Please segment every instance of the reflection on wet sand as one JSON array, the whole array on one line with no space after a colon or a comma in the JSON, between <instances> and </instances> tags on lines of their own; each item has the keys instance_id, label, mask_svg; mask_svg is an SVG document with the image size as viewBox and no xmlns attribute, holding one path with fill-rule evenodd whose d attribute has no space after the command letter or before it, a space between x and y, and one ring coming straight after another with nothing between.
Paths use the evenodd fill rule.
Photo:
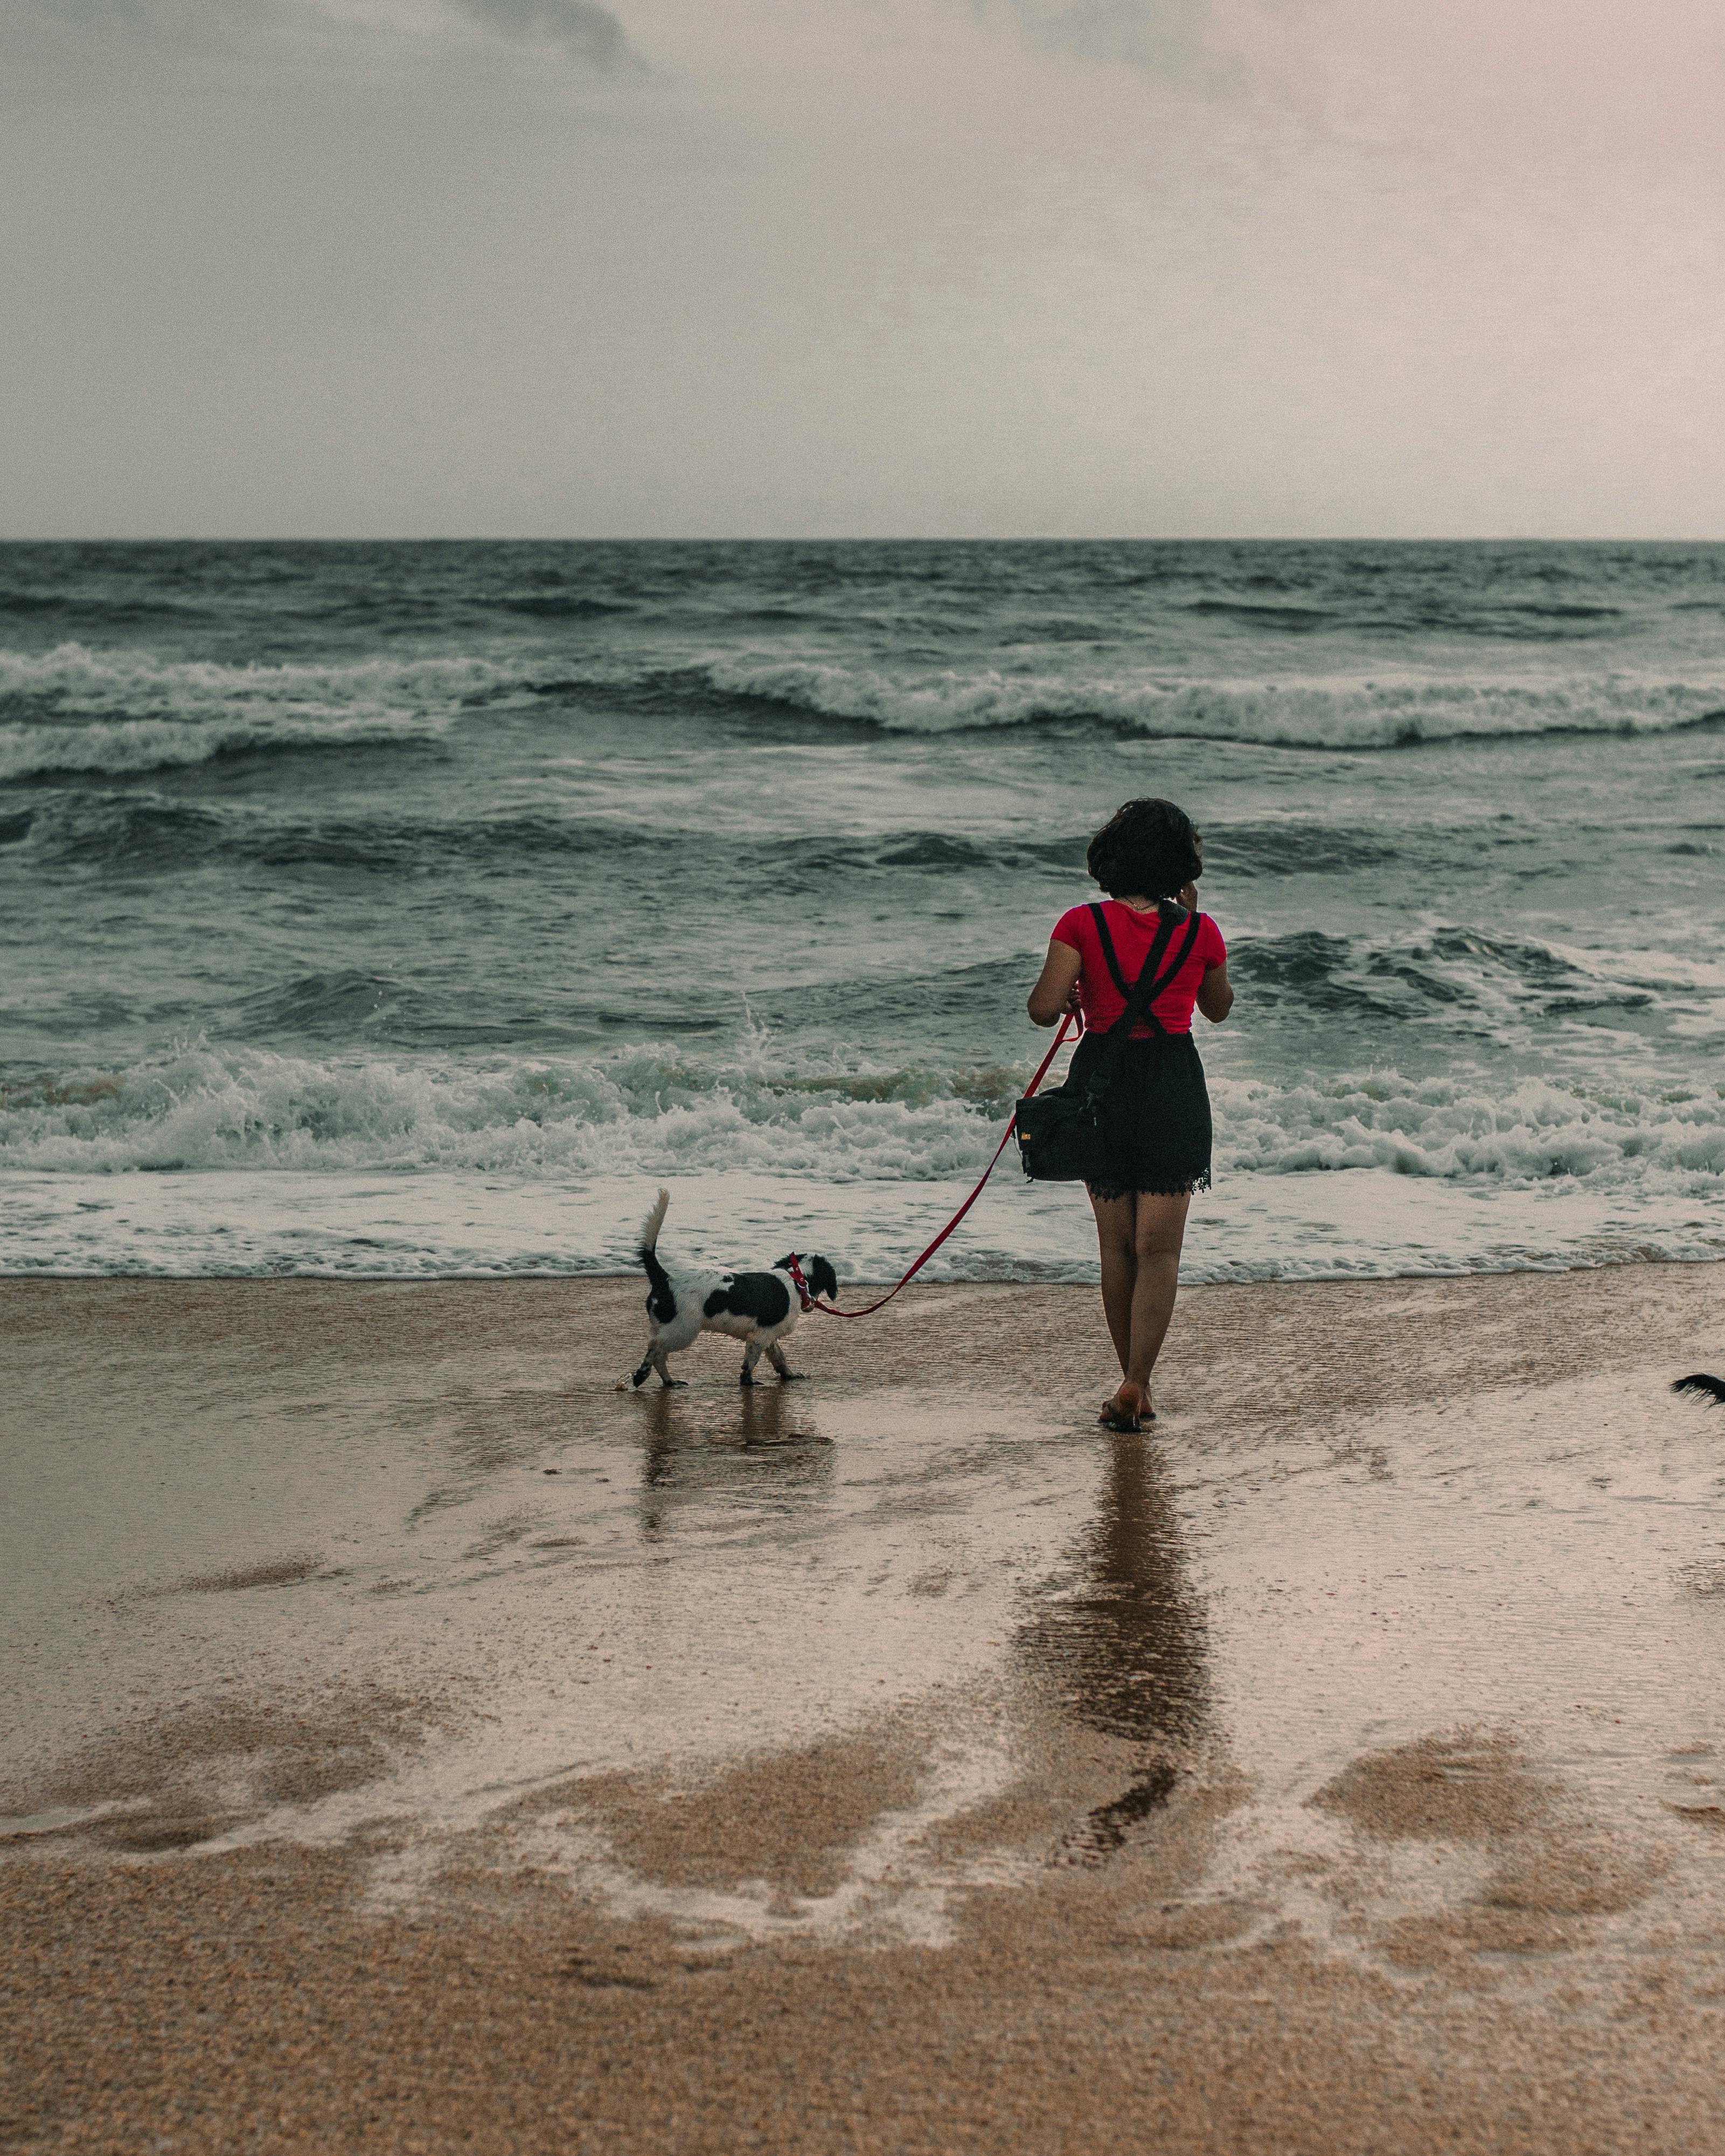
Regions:
<instances>
[{"instance_id":1,"label":"reflection on wet sand","mask_svg":"<svg viewBox=\"0 0 1725 2156\"><path fill-rule=\"evenodd\" d=\"M639 1399L644 1425L640 1486L640 1523L643 1540L662 1541L687 1510L716 1505L732 1512L743 1505L766 1521L780 1524L829 1490L834 1476L832 1446L811 1426L809 1414L780 1386L742 1389L721 1406L711 1399L657 1389Z\"/></svg>"},{"instance_id":2,"label":"reflection on wet sand","mask_svg":"<svg viewBox=\"0 0 1725 2156\"><path fill-rule=\"evenodd\" d=\"M1098 1517L1086 1537L1079 1584L1050 1592L1018 1636L1019 1649L1038 1682L1055 1686L1063 1709L1091 1729L1146 1748L1140 1771L1123 1795L1092 1812L1072 1852L1095 1861L1120 1845L1129 1827L1166 1799L1178 1779L1172 1753L1187 1751L1201 1734L1208 1711L1207 1635L1204 1612L1186 1578L1180 1524L1160 1461L1139 1438L1122 1435L1113 1440Z\"/></svg>"}]
</instances>

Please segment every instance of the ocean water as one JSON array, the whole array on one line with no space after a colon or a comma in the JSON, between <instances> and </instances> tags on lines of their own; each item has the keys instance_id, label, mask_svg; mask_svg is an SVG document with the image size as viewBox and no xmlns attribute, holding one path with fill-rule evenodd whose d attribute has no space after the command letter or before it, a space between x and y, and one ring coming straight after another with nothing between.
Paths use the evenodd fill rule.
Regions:
<instances>
[{"instance_id":1,"label":"ocean water","mask_svg":"<svg viewBox=\"0 0 1725 2156\"><path fill-rule=\"evenodd\" d=\"M1239 1002L1225 1027L1199 1029L1217 1113L1216 1188L1194 1206L1189 1278L1303 1277L1725 1255L1725 549L1676 546L1265 544L466 544L14 546L0 548L0 893L8 932L0 1025L0 1270L393 1274L614 1270L660 1181L674 1192L666 1243L732 1263L824 1248L850 1282L895 1278L979 1173L1046 1036L1022 1009L1054 918L1083 897L1087 835L1126 797L1171 795L1205 833L1204 903L1228 937ZM1089 1279L1095 1253L1082 1192L1027 1187L1009 1157L932 1277Z\"/></svg>"}]
</instances>

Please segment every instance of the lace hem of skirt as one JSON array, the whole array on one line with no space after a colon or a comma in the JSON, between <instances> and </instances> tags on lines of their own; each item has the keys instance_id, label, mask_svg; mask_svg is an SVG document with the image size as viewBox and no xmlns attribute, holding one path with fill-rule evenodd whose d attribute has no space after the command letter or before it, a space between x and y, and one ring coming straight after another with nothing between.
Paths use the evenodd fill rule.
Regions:
<instances>
[{"instance_id":1,"label":"lace hem of skirt","mask_svg":"<svg viewBox=\"0 0 1725 2156\"><path fill-rule=\"evenodd\" d=\"M1132 1183L1120 1185L1086 1182L1086 1188L1091 1197L1106 1202L1130 1195L1191 1196L1212 1188L1212 1173L1207 1168L1199 1176L1171 1183L1142 1184Z\"/></svg>"}]
</instances>

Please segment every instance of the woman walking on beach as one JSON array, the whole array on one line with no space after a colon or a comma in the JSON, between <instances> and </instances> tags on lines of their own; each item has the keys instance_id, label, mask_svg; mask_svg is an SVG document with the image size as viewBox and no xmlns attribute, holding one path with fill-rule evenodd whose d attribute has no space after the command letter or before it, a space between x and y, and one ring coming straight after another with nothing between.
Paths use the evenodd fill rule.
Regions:
<instances>
[{"instance_id":1,"label":"woman walking on beach","mask_svg":"<svg viewBox=\"0 0 1725 2156\"><path fill-rule=\"evenodd\" d=\"M1197 914L1195 882L1202 870L1201 840L1189 818L1170 801L1145 798L1126 803L1090 842L1086 870L1109 896L1108 903L1071 907L1055 926L1045 966L1027 1003L1034 1023L1050 1027L1069 1011L1081 1012L1086 1030L1073 1057L1066 1086L1082 1090L1148 960L1164 972L1183 949L1185 956L1117 1051L1101 1101L1095 1157L1085 1178L1097 1224L1104 1312L1123 1375L1100 1418L1108 1426L1134 1431L1152 1415L1150 1378L1175 1306L1180 1251L1190 1196L1210 1183L1211 1115L1203 1068L1191 1032L1194 1008L1219 1024L1233 1005L1224 939L1211 918Z\"/></svg>"}]
</instances>

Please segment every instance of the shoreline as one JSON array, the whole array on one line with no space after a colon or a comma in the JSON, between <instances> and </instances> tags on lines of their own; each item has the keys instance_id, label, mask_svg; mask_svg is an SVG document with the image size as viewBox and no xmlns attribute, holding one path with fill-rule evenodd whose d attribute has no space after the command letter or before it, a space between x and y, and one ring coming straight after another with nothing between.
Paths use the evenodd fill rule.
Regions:
<instances>
[{"instance_id":1,"label":"shoreline","mask_svg":"<svg viewBox=\"0 0 1725 2156\"><path fill-rule=\"evenodd\" d=\"M1094 1287L917 1282L871 1327L798 1327L790 1352L809 1383L740 1391L735 1343L707 1337L680 1360L687 1391L616 1392L641 1337L636 1280L0 1279L0 1356L11 1481L0 1598L8 1758L0 1801L0 1949L14 2042L0 2087L0 2145L28 2150L292 2148L1079 2149L1112 2136L1241 2156L1430 2147L1605 2156L1639 2136L1699 2156L1725 2135L1713 2059L1725 2003L1725 1720L1713 1679L1725 1611L1725 1419L1664 1389L1682 1371L1725 1365L1725 1278L1692 1262L1189 1288L1182 1295L1145 1439L1111 1439L1091 1420L1111 1372Z\"/></svg>"},{"instance_id":2,"label":"shoreline","mask_svg":"<svg viewBox=\"0 0 1725 2156\"><path fill-rule=\"evenodd\" d=\"M439 1278L598 1278L634 1269L634 1232L653 1199L651 1179L613 1173L569 1184L551 1176L459 1168L319 1169L174 1168L106 1173L8 1170L0 1265L7 1276ZM1661 1194L1657 1176L1630 1201L1606 1178L1583 1176L1505 1185L1366 1168L1229 1176L1194 1209L1182 1269L1187 1282L1244 1283L1255 1279L1440 1277L1491 1270L1553 1270L1637 1258L1686 1262L1725 1253L1717 1208L1692 1193ZM832 1256L843 1282L893 1281L971 1194L974 1178L828 1180L804 1172L762 1172L741 1160L725 1170L671 1176L670 1244L690 1263L768 1263L792 1243ZM1087 1204L1070 1186L1027 1183L1015 1170L997 1174L983 1202L936 1262L944 1276L1085 1284L1096 1280L1096 1237Z\"/></svg>"},{"instance_id":3,"label":"shoreline","mask_svg":"<svg viewBox=\"0 0 1725 2156\"><path fill-rule=\"evenodd\" d=\"M138 1269L97 1271L0 1269L0 1286L35 1282L68 1285L116 1281L187 1286L225 1281L264 1287L280 1282L303 1281L357 1288L465 1286L561 1284L607 1286L639 1278L638 1269L618 1266L602 1270L514 1271L449 1270L408 1276L311 1270L264 1273L213 1270L172 1272ZM1661 1266L1693 1268L1725 1263L1725 1248L1716 1252L1671 1255L1634 1250L1597 1258L1494 1265L1459 1263L1454 1267L1257 1276L1244 1280L1181 1279L1181 1295L1217 1289L1360 1286L1423 1280L1440 1281L1522 1276L1558 1276ZM911 1286L937 1289L1096 1290L1097 1281L1004 1276L925 1280L919 1275ZM841 1293L860 1294L893 1286L897 1276L868 1277L847 1276Z\"/></svg>"}]
</instances>

